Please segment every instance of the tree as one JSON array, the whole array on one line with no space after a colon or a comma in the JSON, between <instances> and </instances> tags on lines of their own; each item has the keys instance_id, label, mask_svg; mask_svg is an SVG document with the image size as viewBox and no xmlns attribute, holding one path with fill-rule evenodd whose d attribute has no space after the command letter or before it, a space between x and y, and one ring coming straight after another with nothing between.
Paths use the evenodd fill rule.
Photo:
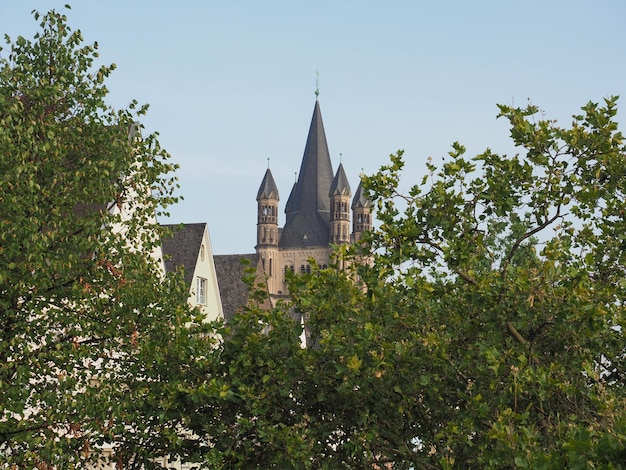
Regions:
<instances>
[{"instance_id":1,"label":"tree","mask_svg":"<svg viewBox=\"0 0 626 470\"><path fill-rule=\"evenodd\" d=\"M41 18L41 28L32 41L19 36L13 44L7 35L7 48L0 52L0 393L0 466L16 465L20 468L73 468L96 458L103 445L114 446L119 463L152 466L156 457L169 453L176 454L184 442L178 432L180 419L170 401L197 338L186 325L196 320L196 314L187 307L188 290L179 274L165 277L157 255L162 233L155 216L174 201L175 179L167 175L177 168L166 160L170 157L160 146L156 134L142 135L137 121L148 109L133 102L126 110L115 110L106 105L107 88L104 83L115 66L93 68L98 45L83 45L80 31L72 31L64 14L52 10Z\"/></svg>"},{"instance_id":2,"label":"tree","mask_svg":"<svg viewBox=\"0 0 626 470\"><path fill-rule=\"evenodd\" d=\"M313 274L290 276L288 301L269 311L252 306L224 331L224 341L215 351L202 394L188 393L207 406L194 409L193 429L212 443L211 461L252 467L260 458L264 468L620 468L626 462L625 325L626 215L625 211L626 169L624 141L615 120L617 98L606 99L603 105L588 103L566 129L544 118L533 104L523 108L500 106L500 117L509 120L512 139L520 153L509 157L488 151L469 159L457 142L439 167L429 160L425 178L405 192L399 190L403 152L391 156L390 163L362 181L376 205L380 227L366 235L361 244L338 250L337 256L346 260L349 269L315 269ZM298 326L287 314L294 311L305 313L315 347L304 350L297 347Z\"/></svg>"}]
</instances>

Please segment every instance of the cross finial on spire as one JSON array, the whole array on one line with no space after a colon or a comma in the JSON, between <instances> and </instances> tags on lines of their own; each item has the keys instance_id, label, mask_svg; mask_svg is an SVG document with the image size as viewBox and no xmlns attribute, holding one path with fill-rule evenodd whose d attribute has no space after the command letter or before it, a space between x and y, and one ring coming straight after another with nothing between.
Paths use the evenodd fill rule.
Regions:
<instances>
[{"instance_id":1,"label":"cross finial on spire","mask_svg":"<svg viewBox=\"0 0 626 470\"><path fill-rule=\"evenodd\" d=\"M268 163L267 167L269 170L270 166L270 157L267 157L267 161Z\"/></svg>"},{"instance_id":2,"label":"cross finial on spire","mask_svg":"<svg viewBox=\"0 0 626 470\"><path fill-rule=\"evenodd\" d=\"M316 70L316 88L315 92L316 100L318 99L319 95L319 72L320 71Z\"/></svg>"},{"instance_id":3,"label":"cross finial on spire","mask_svg":"<svg viewBox=\"0 0 626 470\"><path fill-rule=\"evenodd\" d=\"M295 172L294 173L294 183L298 182L297 181L297 174L299 173Z\"/></svg>"},{"instance_id":4,"label":"cross finial on spire","mask_svg":"<svg viewBox=\"0 0 626 470\"><path fill-rule=\"evenodd\" d=\"M340 164L342 164L342 153L339 154L340 158Z\"/></svg>"}]
</instances>

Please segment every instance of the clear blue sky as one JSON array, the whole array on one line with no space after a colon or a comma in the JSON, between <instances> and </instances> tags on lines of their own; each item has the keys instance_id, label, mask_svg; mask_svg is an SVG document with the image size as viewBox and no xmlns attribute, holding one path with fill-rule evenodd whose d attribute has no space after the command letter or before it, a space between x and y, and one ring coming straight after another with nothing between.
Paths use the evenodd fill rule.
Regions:
<instances>
[{"instance_id":1,"label":"clear blue sky","mask_svg":"<svg viewBox=\"0 0 626 470\"><path fill-rule=\"evenodd\" d=\"M391 0L244 1L74 0L66 13L71 28L81 30L87 42L99 41L102 64L116 63L118 67L108 82L111 106L124 108L133 98L152 107L143 123L148 131L159 131L161 143L181 167L178 174L183 201L171 209L172 218L163 222L208 222L214 254L251 253L255 245L256 194L270 157L270 165L281 195L281 212L298 170L314 105L315 77L319 70L320 103L334 168L338 167L340 155L354 191L361 169L369 174L387 162L389 154L403 148L407 162L406 185L419 179L428 155L438 161L457 139L474 155L488 147L501 152L512 152L505 121L496 120L496 103L524 105L528 99L564 124L589 100L598 101L610 95L622 95L621 108L626 110L626 3L622 0L429 1ZM38 27L30 12L64 8L65 1L25 0L3 2L0 18L0 33L31 37Z\"/></svg>"}]
</instances>

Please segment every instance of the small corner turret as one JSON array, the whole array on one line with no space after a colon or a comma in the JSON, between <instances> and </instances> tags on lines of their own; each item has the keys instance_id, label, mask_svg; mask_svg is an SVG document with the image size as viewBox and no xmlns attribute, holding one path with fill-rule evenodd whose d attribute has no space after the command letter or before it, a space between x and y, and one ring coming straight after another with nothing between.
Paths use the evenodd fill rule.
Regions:
<instances>
[{"instance_id":1,"label":"small corner turret","mask_svg":"<svg viewBox=\"0 0 626 470\"><path fill-rule=\"evenodd\" d=\"M330 188L329 194L330 200L329 240L332 243L350 243L350 220L349 207L351 192L342 162L339 167Z\"/></svg>"},{"instance_id":2,"label":"small corner turret","mask_svg":"<svg viewBox=\"0 0 626 470\"><path fill-rule=\"evenodd\" d=\"M351 207L353 212L353 242L358 242L360 239L364 231L368 231L372 229L371 211L372 213L371 201L367 198L363 189L361 181L360 182L354 196Z\"/></svg>"},{"instance_id":3,"label":"small corner turret","mask_svg":"<svg viewBox=\"0 0 626 470\"><path fill-rule=\"evenodd\" d=\"M257 194L257 247L264 245L278 245L278 211L279 193L271 172L268 167Z\"/></svg>"}]
</instances>

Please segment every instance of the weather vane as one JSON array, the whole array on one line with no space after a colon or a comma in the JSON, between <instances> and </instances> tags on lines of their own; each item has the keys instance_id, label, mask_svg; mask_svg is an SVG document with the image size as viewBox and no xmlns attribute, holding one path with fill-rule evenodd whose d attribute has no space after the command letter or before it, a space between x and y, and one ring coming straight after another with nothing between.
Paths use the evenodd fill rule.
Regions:
<instances>
[{"instance_id":1,"label":"weather vane","mask_svg":"<svg viewBox=\"0 0 626 470\"><path fill-rule=\"evenodd\" d=\"M316 70L316 79L315 84L316 82L316 88L315 93L316 99L318 98L319 94L319 72L320 71Z\"/></svg>"}]
</instances>

